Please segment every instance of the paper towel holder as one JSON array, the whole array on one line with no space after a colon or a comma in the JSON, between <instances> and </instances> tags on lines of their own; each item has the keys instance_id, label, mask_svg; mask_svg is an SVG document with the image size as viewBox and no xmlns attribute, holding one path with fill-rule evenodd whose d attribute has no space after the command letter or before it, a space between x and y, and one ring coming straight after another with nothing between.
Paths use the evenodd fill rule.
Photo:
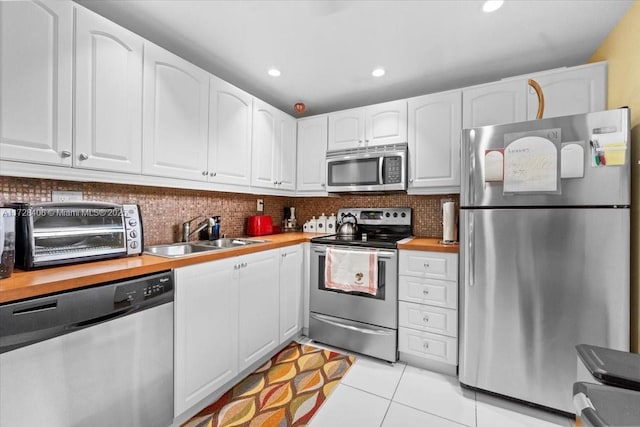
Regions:
<instances>
[{"instance_id":1,"label":"paper towel holder","mask_svg":"<svg viewBox=\"0 0 640 427\"><path fill-rule=\"evenodd\" d=\"M458 217L455 205L455 201L451 199L441 199L442 225L443 229L442 236L440 243L444 245L458 245Z\"/></svg>"}]
</instances>

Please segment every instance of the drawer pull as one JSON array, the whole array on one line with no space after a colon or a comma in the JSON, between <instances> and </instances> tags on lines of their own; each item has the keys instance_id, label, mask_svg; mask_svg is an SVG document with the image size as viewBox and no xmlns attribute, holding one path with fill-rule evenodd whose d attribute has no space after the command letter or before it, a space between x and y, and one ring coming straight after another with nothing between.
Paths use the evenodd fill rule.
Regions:
<instances>
[{"instance_id":1,"label":"drawer pull","mask_svg":"<svg viewBox=\"0 0 640 427\"><path fill-rule=\"evenodd\" d=\"M429 344L428 342L424 342L423 344L423 348L426 350L427 349L429 349Z\"/></svg>"},{"instance_id":2,"label":"drawer pull","mask_svg":"<svg viewBox=\"0 0 640 427\"><path fill-rule=\"evenodd\" d=\"M423 318L423 321L426 323L430 322L429 321L429 317L425 315Z\"/></svg>"},{"instance_id":3,"label":"drawer pull","mask_svg":"<svg viewBox=\"0 0 640 427\"><path fill-rule=\"evenodd\" d=\"M426 295L424 296L429 295L429 291L428 289L424 289L423 292L423 294Z\"/></svg>"},{"instance_id":4,"label":"drawer pull","mask_svg":"<svg viewBox=\"0 0 640 427\"><path fill-rule=\"evenodd\" d=\"M429 263L424 263L424 267L427 268L429 268L430 264L429 266Z\"/></svg>"}]
</instances>

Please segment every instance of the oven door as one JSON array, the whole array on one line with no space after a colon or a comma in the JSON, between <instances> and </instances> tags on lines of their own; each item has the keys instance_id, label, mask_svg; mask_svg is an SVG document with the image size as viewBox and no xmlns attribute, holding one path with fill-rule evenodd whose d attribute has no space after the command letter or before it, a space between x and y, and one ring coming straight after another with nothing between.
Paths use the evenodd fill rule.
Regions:
<instances>
[{"instance_id":1,"label":"oven door","mask_svg":"<svg viewBox=\"0 0 640 427\"><path fill-rule=\"evenodd\" d=\"M347 292L325 288L325 265L327 245L314 244L310 247L312 252L310 269L311 273L310 308L311 312L393 329L397 328L397 250L366 248L349 248L353 250L376 251L378 258L378 289L376 295L356 292ZM342 245L341 250L346 248Z\"/></svg>"}]
</instances>

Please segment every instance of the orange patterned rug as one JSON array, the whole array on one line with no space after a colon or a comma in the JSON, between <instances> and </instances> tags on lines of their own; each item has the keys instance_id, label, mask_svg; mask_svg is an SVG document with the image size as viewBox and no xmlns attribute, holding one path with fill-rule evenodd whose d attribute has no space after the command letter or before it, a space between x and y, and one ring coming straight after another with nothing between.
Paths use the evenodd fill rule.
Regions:
<instances>
[{"instance_id":1,"label":"orange patterned rug","mask_svg":"<svg viewBox=\"0 0 640 427\"><path fill-rule=\"evenodd\" d=\"M305 426L349 369L354 361L354 357L298 343L292 342L267 362L232 388L217 401L203 410L181 427L270 427Z\"/></svg>"}]
</instances>

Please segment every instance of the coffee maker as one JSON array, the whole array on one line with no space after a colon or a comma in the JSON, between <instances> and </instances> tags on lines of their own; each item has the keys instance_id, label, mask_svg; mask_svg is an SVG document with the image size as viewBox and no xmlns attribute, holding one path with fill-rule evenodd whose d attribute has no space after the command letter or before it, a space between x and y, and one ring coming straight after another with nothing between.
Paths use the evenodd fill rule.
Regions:
<instances>
[{"instance_id":1,"label":"coffee maker","mask_svg":"<svg viewBox=\"0 0 640 427\"><path fill-rule=\"evenodd\" d=\"M282 230L285 232L294 231L298 231L297 222L295 215L295 207L284 207L283 224Z\"/></svg>"}]
</instances>

